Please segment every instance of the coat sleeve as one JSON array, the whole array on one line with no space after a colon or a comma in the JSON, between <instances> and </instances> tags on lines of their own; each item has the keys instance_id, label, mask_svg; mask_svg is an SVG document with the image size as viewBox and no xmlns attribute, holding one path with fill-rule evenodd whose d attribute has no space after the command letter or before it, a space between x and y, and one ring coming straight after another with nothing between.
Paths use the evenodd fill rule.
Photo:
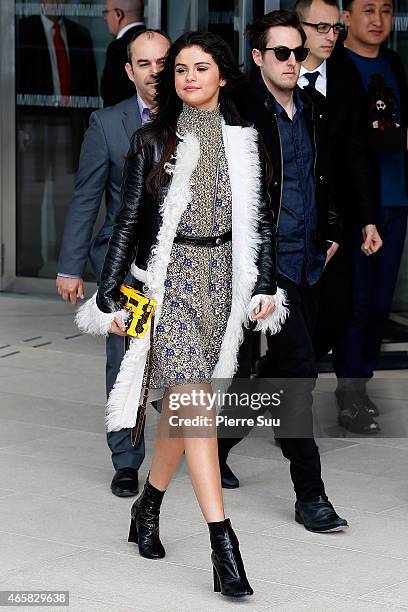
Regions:
<instances>
[{"instance_id":1,"label":"coat sleeve","mask_svg":"<svg viewBox=\"0 0 408 612\"><path fill-rule=\"evenodd\" d=\"M271 199L268 192L268 184L267 180L268 168L268 164L267 159L262 147L260 147L260 156L262 172L261 176L260 199L258 222L258 233L260 242L259 247L257 264L258 270L258 277L252 295L262 294L269 295L274 295L277 289L276 272L276 220L273 213L271 205Z\"/></svg>"},{"instance_id":2,"label":"coat sleeve","mask_svg":"<svg viewBox=\"0 0 408 612\"><path fill-rule=\"evenodd\" d=\"M358 219L363 227L369 224L373 224L377 223L378 212L380 204L379 194L377 193L372 179L373 167L369 152L366 130L365 110L364 99L364 90L352 87L349 94L352 101L351 108L351 123L349 131L349 144L348 167L354 192L354 201L357 206L357 213Z\"/></svg>"},{"instance_id":3,"label":"coat sleeve","mask_svg":"<svg viewBox=\"0 0 408 612\"><path fill-rule=\"evenodd\" d=\"M252 298L247 311L248 320L254 322L253 313L253 308L259 305L260 300L269 302L274 306L273 311L265 318L257 321L252 329L271 335L278 333L289 315L289 304L285 290L277 286L277 269L276 246L277 221L272 210L267 181L267 161L261 146L260 153L262 171L258 228L260 242L258 254L258 277L252 294Z\"/></svg>"},{"instance_id":4,"label":"coat sleeve","mask_svg":"<svg viewBox=\"0 0 408 612\"><path fill-rule=\"evenodd\" d=\"M91 335L100 335L107 336L114 318L119 314L124 322L127 317L126 311L120 309L118 302L119 287L123 282L134 259L137 246L137 229L140 205L143 199L147 173L145 152L139 132L132 137L130 153L125 165L121 193L121 207L116 219L102 271L98 291L77 310L75 321L80 330Z\"/></svg>"},{"instance_id":5,"label":"coat sleeve","mask_svg":"<svg viewBox=\"0 0 408 612\"><path fill-rule=\"evenodd\" d=\"M102 125L97 112L91 115L90 125L85 135L81 150L79 166L76 176L74 192L66 218L58 265L58 272L73 275L82 276L87 262L93 229L97 218L108 179L110 162L109 151Z\"/></svg>"},{"instance_id":6,"label":"coat sleeve","mask_svg":"<svg viewBox=\"0 0 408 612\"><path fill-rule=\"evenodd\" d=\"M106 313L118 310L117 300L119 288L126 276L135 257L138 238L137 234L140 209L146 189L145 185L148 172L146 160L146 152L140 133L136 132L131 142L130 153L125 164L121 192L121 207L118 213L103 266L98 292L96 298L96 304L101 311Z\"/></svg>"}]
</instances>

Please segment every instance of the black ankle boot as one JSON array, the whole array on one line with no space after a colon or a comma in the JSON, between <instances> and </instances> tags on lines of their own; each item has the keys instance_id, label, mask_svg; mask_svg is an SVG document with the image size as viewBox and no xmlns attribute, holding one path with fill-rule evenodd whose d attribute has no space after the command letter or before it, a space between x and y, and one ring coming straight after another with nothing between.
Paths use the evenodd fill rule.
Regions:
<instances>
[{"instance_id":1,"label":"black ankle boot","mask_svg":"<svg viewBox=\"0 0 408 612\"><path fill-rule=\"evenodd\" d=\"M213 565L214 591L219 592L226 596L235 597L241 597L253 594L253 590L249 584L245 571L239 548L239 542L233 530L229 519L223 520L225 521L208 523L209 528L212 551L211 557Z\"/></svg>"},{"instance_id":2,"label":"black ankle boot","mask_svg":"<svg viewBox=\"0 0 408 612\"><path fill-rule=\"evenodd\" d=\"M131 521L128 541L137 543L139 547L139 551L141 556L151 559L157 559L165 557L165 551L159 537L159 520L160 508L165 491L160 491L151 485L147 479L142 493L134 503L131 510Z\"/></svg>"}]
</instances>

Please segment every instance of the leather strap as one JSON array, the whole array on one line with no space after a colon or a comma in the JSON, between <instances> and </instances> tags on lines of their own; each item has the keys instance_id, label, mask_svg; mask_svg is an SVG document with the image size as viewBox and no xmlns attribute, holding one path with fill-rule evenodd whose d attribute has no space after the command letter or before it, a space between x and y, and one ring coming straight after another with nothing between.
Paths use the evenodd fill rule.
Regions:
<instances>
[{"instance_id":1,"label":"leather strap","mask_svg":"<svg viewBox=\"0 0 408 612\"><path fill-rule=\"evenodd\" d=\"M180 244L192 245L196 246L209 247L215 247L219 246L224 243L231 240L232 236L232 230L230 230L219 236L207 237L192 237L184 235L178 235L174 238L174 242Z\"/></svg>"},{"instance_id":2,"label":"leather strap","mask_svg":"<svg viewBox=\"0 0 408 612\"><path fill-rule=\"evenodd\" d=\"M139 445L141 436L144 428L146 413L150 382L152 370L152 362L154 338L154 326L155 316L153 312L150 323L150 344L143 376L143 396L141 405L139 405L137 415L135 426L131 429L131 442L133 447L137 447Z\"/></svg>"}]
</instances>

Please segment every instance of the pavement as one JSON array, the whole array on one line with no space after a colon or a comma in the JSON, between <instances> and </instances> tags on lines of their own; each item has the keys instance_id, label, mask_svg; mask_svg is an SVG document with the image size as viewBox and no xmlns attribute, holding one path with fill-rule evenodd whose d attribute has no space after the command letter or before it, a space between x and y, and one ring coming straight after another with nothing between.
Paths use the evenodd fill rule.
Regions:
<instances>
[{"instance_id":1,"label":"pavement","mask_svg":"<svg viewBox=\"0 0 408 612\"><path fill-rule=\"evenodd\" d=\"M131 499L115 498L108 489L113 473L104 431L104 340L81 335L73 324L72 307L58 300L39 296L0 294L0 590L70 591L69 611L92 612L179 612L236 610L302 612L361 611L374 612L408 610L408 437L355 438L336 430L336 411L332 390L319 395L319 405L325 407L319 431L331 431L334 436L319 439L326 491L340 515L348 519L351 528L345 533L311 534L294 521L294 498L288 467L272 437L249 437L234 449L230 464L242 482L239 489L225 491L226 511L238 535L247 573L256 594L244 601L231 601L213 592L208 532L195 499L185 466L181 466L164 499L160 531L167 554L164 560L150 561L139 557L136 545L127 542ZM142 483L148 471L157 416L150 409L146 430L147 455L140 474ZM406 395L393 395L392 389L387 396L385 411L396 407L398 412L406 408ZM405 371L386 375L407 380ZM64 608L51 605L48 610Z\"/></svg>"}]
</instances>

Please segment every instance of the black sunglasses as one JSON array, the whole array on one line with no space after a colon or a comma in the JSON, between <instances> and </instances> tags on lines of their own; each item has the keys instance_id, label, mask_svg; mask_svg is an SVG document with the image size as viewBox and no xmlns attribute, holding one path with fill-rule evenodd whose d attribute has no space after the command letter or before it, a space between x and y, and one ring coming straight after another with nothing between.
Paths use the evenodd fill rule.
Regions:
<instances>
[{"instance_id":1,"label":"black sunglasses","mask_svg":"<svg viewBox=\"0 0 408 612\"><path fill-rule=\"evenodd\" d=\"M283 62L288 60L292 52L294 54L296 62L303 62L306 58L309 52L309 49L302 46L297 47L293 49L291 49L285 46L278 46L280 47L269 48L265 48L265 51L271 50L274 51L276 59Z\"/></svg>"},{"instance_id":2,"label":"black sunglasses","mask_svg":"<svg viewBox=\"0 0 408 612\"><path fill-rule=\"evenodd\" d=\"M304 22L303 20L302 24L305 25L312 27L316 29L318 33L323 33L325 34L329 32L332 27L334 34L338 34L344 30L344 26L340 23L333 24L333 25L326 23L320 22L316 24L317 23Z\"/></svg>"}]
</instances>

